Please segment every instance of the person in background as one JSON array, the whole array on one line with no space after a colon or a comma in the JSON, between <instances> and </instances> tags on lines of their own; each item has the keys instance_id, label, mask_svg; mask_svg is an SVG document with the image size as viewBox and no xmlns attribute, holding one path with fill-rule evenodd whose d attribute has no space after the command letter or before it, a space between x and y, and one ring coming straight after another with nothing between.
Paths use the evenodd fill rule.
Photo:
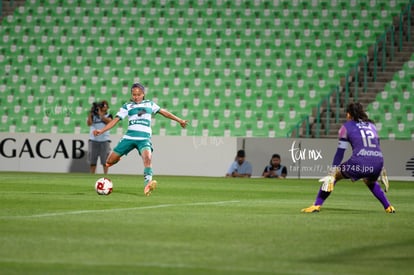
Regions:
<instances>
[{"instance_id":1,"label":"person in background","mask_svg":"<svg viewBox=\"0 0 414 275\"><path fill-rule=\"evenodd\" d=\"M263 177L268 178L282 178L282 179L286 178L287 174L287 169L285 166L281 165L281 159L279 154L273 154L270 160L270 164L266 166L262 174Z\"/></svg>"},{"instance_id":2,"label":"person in background","mask_svg":"<svg viewBox=\"0 0 414 275\"><path fill-rule=\"evenodd\" d=\"M237 153L235 160L230 166L226 174L226 177L235 177L250 178L252 174L252 165L246 159L246 155L244 150L239 150Z\"/></svg>"},{"instance_id":3,"label":"person in background","mask_svg":"<svg viewBox=\"0 0 414 275\"><path fill-rule=\"evenodd\" d=\"M88 145L88 161L90 165L90 173L95 174L96 170L97 163L99 158L102 165L104 174L108 174L108 168L105 164L108 156L111 150L110 145L110 134L111 133L107 132L103 135L99 136L94 136L94 131L104 128L106 124L112 121L112 115L108 112L109 106L107 101L105 100L99 102L94 102L88 115L87 120L87 124L90 128L90 131Z\"/></svg>"}]
</instances>

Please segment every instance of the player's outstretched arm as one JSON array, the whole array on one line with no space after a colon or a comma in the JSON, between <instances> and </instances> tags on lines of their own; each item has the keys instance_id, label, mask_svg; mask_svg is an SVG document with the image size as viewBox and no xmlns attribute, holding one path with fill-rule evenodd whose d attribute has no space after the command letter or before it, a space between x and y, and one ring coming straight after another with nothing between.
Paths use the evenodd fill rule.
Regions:
<instances>
[{"instance_id":1,"label":"player's outstretched arm","mask_svg":"<svg viewBox=\"0 0 414 275\"><path fill-rule=\"evenodd\" d=\"M120 119L119 117L115 117L115 118L111 120L108 124L105 125L105 127L99 130L94 130L93 133L95 136L98 136L114 127L119 121Z\"/></svg>"},{"instance_id":2,"label":"player's outstretched arm","mask_svg":"<svg viewBox=\"0 0 414 275\"><path fill-rule=\"evenodd\" d=\"M185 128L188 122L188 120L184 120L178 117L170 112L166 110L161 108L159 111L159 113L165 117L175 121L179 123L183 129L184 128Z\"/></svg>"}]
</instances>

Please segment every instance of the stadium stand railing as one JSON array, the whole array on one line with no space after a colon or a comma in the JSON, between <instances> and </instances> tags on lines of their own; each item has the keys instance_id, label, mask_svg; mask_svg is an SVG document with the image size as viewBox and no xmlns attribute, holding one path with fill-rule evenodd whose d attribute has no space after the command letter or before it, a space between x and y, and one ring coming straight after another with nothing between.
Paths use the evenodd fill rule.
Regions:
<instances>
[{"instance_id":1,"label":"stadium stand railing","mask_svg":"<svg viewBox=\"0 0 414 275\"><path fill-rule=\"evenodd\" d=\"M367 93L367 72L370 65L365 54L349 70L344 79L344 83L342 87L338 86L334 87L327 97L321 100L316 109L314 121L307 116L288 132L288 136L303 136L307 137L336 136L336 131L332 132L330 128L332 125L336 126L335 131L339 127L341 118L340 113L347 104L352 100L356 101ZM404 77L399 77L398 87L396 84L395 76L408 75L405 68L410 64L413 66L412 47L409 53L411 60L406 62L401 70L396 73L393 78L386 86L393 86L391 90L394 96L393 101L386 104L379 104L377 93L376 100L367 106L368 113L374 117L379 131L380 137L386 139L414 139L414 129L412 126L413 111L414 107L412 102L408 100L411 92L409 87L413 87L412 82L414 78ZM402 11L398 17L398 23L397 28L390 26L377 40L373 47L372 55L373 63L371 70L372 79L376 81L379 72L384 72L387 65L387 60L393 61L395 53L401 50L405 41L411 41L412 5L414 1L410 1ZM395 115L392 114L390 106L394 104ZM387 116L380 115L385 113ZM309 129L313 127L313 131Z\"/></svg>"}]
</instances>

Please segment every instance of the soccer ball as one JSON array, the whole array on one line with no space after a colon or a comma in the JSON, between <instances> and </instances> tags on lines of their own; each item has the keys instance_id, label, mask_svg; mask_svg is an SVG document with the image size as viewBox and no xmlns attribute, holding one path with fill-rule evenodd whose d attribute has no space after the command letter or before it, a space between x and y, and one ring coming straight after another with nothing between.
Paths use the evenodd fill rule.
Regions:
<instances>
[{"instance_id":1,"label":"soccer ball","mask_svg":"<svg viewBox=\"0 0 414 275\"><path fill-rule=\"evenodd\" d=\"M101 178L97 180L95 184L95 189L98 195L108 195L112 193L113 189L113 184L111 180L107 178Z\"/></svg>"}]
</instances>

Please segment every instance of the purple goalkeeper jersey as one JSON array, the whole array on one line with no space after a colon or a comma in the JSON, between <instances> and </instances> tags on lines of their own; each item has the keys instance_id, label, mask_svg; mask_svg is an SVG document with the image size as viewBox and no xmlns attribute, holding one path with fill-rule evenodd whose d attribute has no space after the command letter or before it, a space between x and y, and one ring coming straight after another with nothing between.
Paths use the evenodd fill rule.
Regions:
<instances>
[{"instance_id":1,"label":"purple goalkeeper jersey","mask_svg":"<svg viewBox=\"0 0 414 275\"><path fill-rule=\"evenodd\" d=\"M369 122L357 122L352 120L345 122L339 131L339 141L351 143L352 151L352 155L350 159L340 165L342 174L354 180L362 178L369 178L376 179L379 175L383 166L383 155L380 147L380 143L377 131L375 125Z\"/></svg>"}]
</instances>

